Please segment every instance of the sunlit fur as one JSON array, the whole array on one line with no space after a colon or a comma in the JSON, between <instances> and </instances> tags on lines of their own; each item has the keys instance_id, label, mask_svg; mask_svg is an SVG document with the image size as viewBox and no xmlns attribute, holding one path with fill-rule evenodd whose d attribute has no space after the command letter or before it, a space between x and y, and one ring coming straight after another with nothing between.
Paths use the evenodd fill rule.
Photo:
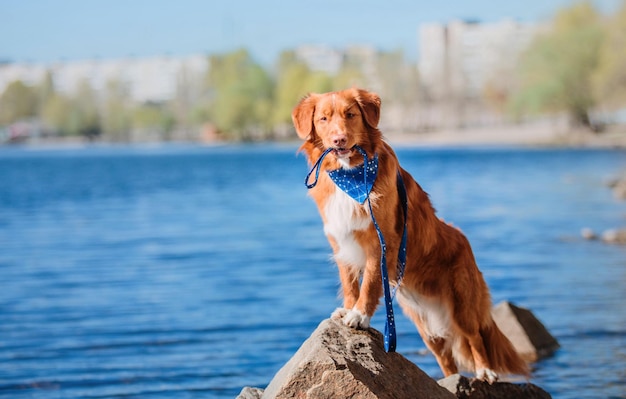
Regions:
<instances>
[{"instance_id":1,"label":"sunlit fur","mask_svg":"<svg viewBox=\"0 0 626 399\"><path fill-rule=\"evenodd\" d=\"M379 172L371 195L374 215L386 239L388 271L391 282L396 285L396 266L403 225L403 215L396 184L396 172L400 171L408 196L408 225L407 265L397 298L405 314L414 322L424 341L435 356L445 376L457 373L458 367L476 373L477 377L492 382L497 379L497 373L528 375L528 366L518 355L510 342L497 327L490 314L491 302L488 288L476 264L469 242L459 230L438 219L428 196L408 173L402 169L392 148L384 141L378 128L381 100L377 94L354 88L338 92L307 95L293 110L292 117L297 133L304 142L300 149L313 165L327 148L338 149L327 156L322 165L323 170L358 166L363 160L362 155L351 147L359 144L371 158L376 152L379 156ZM309 193L317 205L338 266L344 304L331 315L352 327L366 328L383 294L379 261L381 249L376 232L370 220L367 207L348 198L331 180L326 173L320 173L319 182Z\"/></svg>"}]
</instances>

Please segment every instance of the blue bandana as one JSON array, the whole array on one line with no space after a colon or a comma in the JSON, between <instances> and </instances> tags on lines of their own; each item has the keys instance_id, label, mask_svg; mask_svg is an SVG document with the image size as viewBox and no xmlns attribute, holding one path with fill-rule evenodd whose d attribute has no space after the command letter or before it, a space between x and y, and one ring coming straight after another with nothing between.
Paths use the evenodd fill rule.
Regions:
<instances>
[{"instance_id":1,"label":"blue bandana","mask_svg":"<svg viewBox=\"0 0 626 399\"><path fill-rule=\"evenodd\" d=\"M329 176L337 186L351 197L362 205L368 197L372 189L377 176L378 166L378 154L376 154L373 159L369 160L366 159L367 165L362 164L354 168L347 169L341 168L327 172ZM364 177L364 168L366 172Z\"/></svg>"}]
</instances>

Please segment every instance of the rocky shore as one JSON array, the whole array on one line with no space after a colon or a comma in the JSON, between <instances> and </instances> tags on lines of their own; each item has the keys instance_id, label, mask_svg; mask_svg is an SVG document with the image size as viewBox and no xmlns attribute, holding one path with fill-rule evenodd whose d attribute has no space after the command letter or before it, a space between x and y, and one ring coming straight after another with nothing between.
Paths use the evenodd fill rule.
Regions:
<instances>
[{"instance_id":1,"label":"rocky shore","mask_svg":"<svg viewBox=\"0 0 626 399\"><path fill-rule=\"evenodd\" d=\"M581 231L581 236L588 240L594 240L599 239L604 242L610 244L626 245L626 228L622 227L616 227L605 230L601 233L597 233L589 228L583 228ZM618 178L612 180L608 183L608 187L612 190L614 198L620 201L626 201L626 173Z\"/></svg>"},{"instance_id":2,"label":"rocky shore","mask_svg":"<svg viewBox=\"0 0 626 399\"><path fill-rule=\"evenodd\" d=\"M243 388L237 399L255 399L294 398L310 399L331 398L399 399L440 398L444 399L463 398L475 399L492 398L535 398L540 399L551 398L550 394L534 384L502 382L491 384L457 374L438 381L431 378L415 365L399 353L388 353L384 351L382 334L374 329L362 330L351 329L335 321L328 319L322 322L295 354L278 372L265 389L249 387ZM558 347L558 343L529 311L504 301L493 309L494 320L509 337L520 354L530 361L535 361L552 353Z\"/></svg>"}]
</instances>

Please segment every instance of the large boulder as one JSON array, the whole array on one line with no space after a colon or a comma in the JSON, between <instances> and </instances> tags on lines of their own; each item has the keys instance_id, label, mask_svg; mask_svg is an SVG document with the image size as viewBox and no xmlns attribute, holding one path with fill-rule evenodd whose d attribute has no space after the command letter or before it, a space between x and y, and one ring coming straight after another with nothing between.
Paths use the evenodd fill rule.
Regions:
<instances>
[{"instance_id":1,"label":"large boulder","mask_svg":"<svg viewBox=\"0 0 626 399\"><path fill-rule=\"evenodd\" d=\"M262 399L287 398L311 399L316 398L361 398L365 399L384 398L405 398L418 399L455 398L453 394L438 384L410 361L398 353L388 353L384 351L382 334L373 329L363 330L352 329L332 320L328 319L323 321L289 361L275 376L263 393Z\"/></svg>"},{"instance_id":2,"label":"large boulder","mask_svg":"<svg viewBox=\"0 0 626 399\"><path fill-rule=\"evenodd\" d=\"M454 394L459 399L550 399L552 395L535 385L527 383L523 384L516 384L505 382L498 382L493 384L489 384L481 380L470 379L462 375L456 374L438 381L439 384L447 389Z\"/></svg>"},{"instance_id":3,"label":"large boulder","mask_svg":"<svg viewBox=\"0 0 626 399\"><path fill-rule=\"evenodd\" d=\"M496 305L492 310L492 315L494 320L500 329L504 334L512 343L517 352L528 362L533 362L551 355L559 346L558 342L548 331L543 325L529 310L516 306L509 302L504 301Z\"/></svg>"},{"instance_id":4,"label":"large boulder","mask_svg":"<svg viewBox=\"0 0 626 399\"><path fill-rule=\"evenodd\" d=\"M531 383L517 384L506 382L488 383L456 374L436 382L406 358L397 353L388 353L384 351L382 334L374 329L356 330L329 319L323 321L289 361L279 370L265 390L248 387L243 389L237 399L259 399L290 398L313 399L355 398L372 399L376 398L413 399L427 398L500 399L550 399L551 395ZM559 345L532 314L527 310L506 302L494 307L494 314L500 322L499 327L507 330L506 324L516 326L508 335L514 344L519 340L515 337L522 335L526 346L526 358L539 358Z\"/></svg>"}]
</instances>

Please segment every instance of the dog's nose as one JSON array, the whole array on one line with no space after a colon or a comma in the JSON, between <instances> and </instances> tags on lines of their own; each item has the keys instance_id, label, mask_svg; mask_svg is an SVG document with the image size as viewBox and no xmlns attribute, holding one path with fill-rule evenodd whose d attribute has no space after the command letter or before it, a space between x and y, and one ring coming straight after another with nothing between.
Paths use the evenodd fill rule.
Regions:
<instances>
[{"instance_id":1,"label":"dog's nose","mask_svg":"<svg viewBox=\"0 0 626 399\"><path fill-rule=\"evenodd\" d=\"M334 138L333 136L332 143L333 143L335 147L345 147L345 146L347 142L347 138L344 136L335 136Z\"/></svg>"}]
</instances>

